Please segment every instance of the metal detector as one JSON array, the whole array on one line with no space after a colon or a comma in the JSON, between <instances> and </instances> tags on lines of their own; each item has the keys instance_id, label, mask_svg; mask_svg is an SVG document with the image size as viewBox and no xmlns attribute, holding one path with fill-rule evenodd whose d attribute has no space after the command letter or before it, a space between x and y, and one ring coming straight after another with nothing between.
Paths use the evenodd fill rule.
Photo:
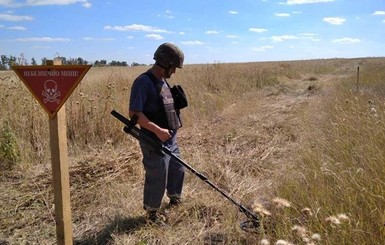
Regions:
<instances>
[{"instance_id":1,"label":"metal detector","mask_svg":"<svg viewBox=\"0 0 385 245\"><path fill-rule=\"evenodd\" d=\"M256 214L251 211L235 200L209 180L207 177L197 171L179 157L170 151L167 147L163 145L161 141L146 134L142 131L136 126L138 118L136 114L130 120L126 118L115 110L111 110L111 114L115 117L120 121L125 124L123 131L128 134L129 134L141 142L144 142L150 145L158 154L162 155L166 154L181 164L203 181L205 182L217 191L239 208L239 210L245 214L249 218L240 224L241 229L247 231L258 232L258 228L260 227L260 221Z\"/></svg>"}]
</instances>

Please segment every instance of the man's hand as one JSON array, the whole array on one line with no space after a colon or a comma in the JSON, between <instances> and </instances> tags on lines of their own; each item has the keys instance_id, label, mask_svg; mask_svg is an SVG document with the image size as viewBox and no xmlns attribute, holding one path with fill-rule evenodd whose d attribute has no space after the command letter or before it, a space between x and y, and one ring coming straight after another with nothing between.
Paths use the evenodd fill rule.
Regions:
<instances>
[{"instance_id":1,"label":"man's hand","mask_svg":"<svg viewBox=\"0 0 385 245\"><path fill-rule=\"evenodd\" d=\"M160 127L158 131L157 129L156 136L163 142L164 142L168 140L172 137L168 129L161 128Z\"/></svg>"},{"instance_id":2,"label":"man's hand","mask_svg":"<svg viewBox=\"0 0 385 245\"><path fill-rule=\"evenodd\" d=\"M138 116L138 120L137 122L141 127L145 128L150 131L154 133L158 138L160 140L163 142L167 141L168 140L172 137L171 134L168 129L165 129L160 127L154 123L149 120L142 112L133 111L129 111L129 116L132 117L133 115L137 115Z\"/></svg>"}]
</instances>

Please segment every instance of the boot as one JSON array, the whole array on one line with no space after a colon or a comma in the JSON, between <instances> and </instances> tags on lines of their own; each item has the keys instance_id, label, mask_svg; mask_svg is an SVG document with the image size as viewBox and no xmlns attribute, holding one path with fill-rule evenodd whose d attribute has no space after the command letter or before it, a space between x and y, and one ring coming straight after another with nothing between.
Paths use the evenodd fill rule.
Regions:
<instances>
[{"instance_id":1,"label":"boot","mask_svg":"<svg viewBox=\"0 0 385 245\"><path fill-rule=\"evenodd\" d=\"M169 205L168 205L170 208L179 206L182 203L180 198L175 197L171 197L169 203Z\"/></svg>"},{"instance_id":2,"label":"boot","mask_svg":"<svg viewBox=\"0 0 385 245\"><path fill-rule=\"evenodd\" d=\"M147 214L148 222L151 224L158 226L164 226L166 225L165 220L166 222L166 217L163 217L165 216L159 214L156 210L150 210L152 211L148 211Z\"/></svg>"}]
</instances>

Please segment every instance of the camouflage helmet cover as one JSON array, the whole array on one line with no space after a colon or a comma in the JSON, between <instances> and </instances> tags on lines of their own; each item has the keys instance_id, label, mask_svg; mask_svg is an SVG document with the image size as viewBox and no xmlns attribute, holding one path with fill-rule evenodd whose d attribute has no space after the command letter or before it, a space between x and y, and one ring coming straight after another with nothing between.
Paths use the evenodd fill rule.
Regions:
<instances>
[{"instance_id":1,"label":"camouflage helmet cover","mask_svg":"<svg viewBox=\"0 0 385 245\"><path fill-rule=\"evenodd\" d=\"M166 69L173 66L180 68L184 67L183 66L184 59L184 55L182 51L175 45L171 43L162 43L157 49L154 54L154 58L153 59L155 60L157 64Z\"/></svg>"}]
</instances>

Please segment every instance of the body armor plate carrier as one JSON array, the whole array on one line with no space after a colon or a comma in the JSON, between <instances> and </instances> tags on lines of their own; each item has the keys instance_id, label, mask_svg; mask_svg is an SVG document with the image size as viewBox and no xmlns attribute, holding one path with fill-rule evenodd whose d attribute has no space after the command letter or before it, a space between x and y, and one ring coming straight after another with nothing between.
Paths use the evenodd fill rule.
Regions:
<instances>
[{"instance_id":1,"label":"body armor plate carrier","mask_svg":"<svg viewBox=\"0 0 385 245\"><path fill-rule=\"evenodd\" d=\"M170 87L166 81L163 86L158 85L156 78L152 73L148 71L149 72L143 73L150 77L153 82L154 86L156 86L156 89L159 93L159 101L163 106L162 110L158 113L144 113L148 118L159 126L165 128L172 130L177 130L182 126L181 121L179 115L179 111L180 110L176 111L173 96Z\"/></svg>"}]
</instances>

